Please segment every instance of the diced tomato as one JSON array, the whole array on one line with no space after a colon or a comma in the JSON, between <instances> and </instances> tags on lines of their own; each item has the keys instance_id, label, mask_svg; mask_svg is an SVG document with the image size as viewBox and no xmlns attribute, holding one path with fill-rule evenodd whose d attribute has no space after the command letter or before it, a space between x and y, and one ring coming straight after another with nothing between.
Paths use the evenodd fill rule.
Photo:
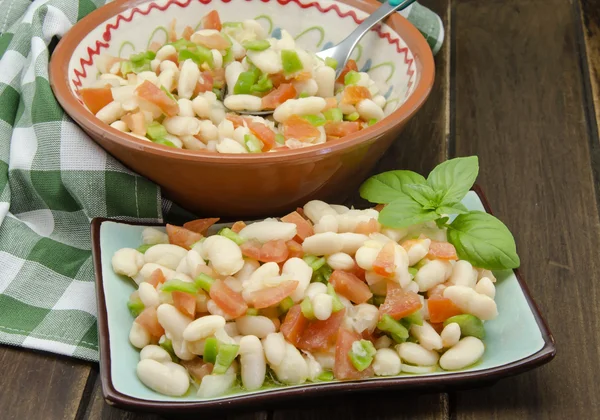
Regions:
<instances>
[{"instance_id":1,"label":"diced tomato","mask_svg":"<svg viewBox=\"0 0 600 420\"><path fill-rule=\"evenodd\" d=\"M444 327L443 323L431 323L430 321L430 324L437 333L439 334L443 331Z\"/></svg>"},{"instance_id":2,"label":"diced tomato","mask_svg":"<svg viewBox=\"0 0 600 420\"><path fill-rule=\"evenodd\" d=\"M212 91L214 83L212 74L208 71L204 71L201 76L197 82L194 91L194 96L208 91Z\"/></svg>"},{"instance_id":3,"label":"diced tomato","mask_svg":"<svg viewBox=\"0 0 600 420\"><path fill-rule=\"evenodd\" d=\"M186 223L182 226L187 229L200 234L204 236L209 228L220 220L219 218L206 218L202 219L197 219Z\"/></svg>"},{"instance_id":4,"label":"diced tomato","mask_svg":"<svg viewBox=\"0 0 600 420\"><path fill-rule=\"evenodd\" d=\"M342 83L343 85L346 74L350 71L358 71L358 69L356 61L352 59L349 59L346 65L340 74L340 75L336 81L338 83Z\"/></svg>"},{"instance_id":5,"label":"diced tomato","mask_svg":"<svg viewBox=\"0 0 600 420\"><path fill-rule=\"evenodd\" d=\"M182 38L183 38L189 41L191 37L191 36L194 32L193 28L190 26L186 26L183 31L182 34Z\"/></svg>"},{"instance_id":6,"label":"diced tomato","mask_svg":"<svg viewBox=\"0 0 600 420\"><path fill-rule=\"evenodd\" d=\"M222 34L218 33L214 33L209 35L205 35L198 33L194 35L193 42L197 44L201 45L209 49L225 50L231 46L231 44L228 40L224 38Z\"/></svg>"},{"instance_id":7,"label":"diced tomato","mask_svg":"<svg viewBox=\"0 0 600 420\"><path fill-rule=\"evenodd\" d=\"M374 375L372 365L363 371L359 371L353 366L349 356L352 346L355 341L359 341L362 337L358 333L349 330L345 328L341 328L337 334L335 358L334 366L333 370L335 378L341 380L353 380L371 377Z\"/></svg>"},{"instance_id":8,"label":"diced tomato","mask_svg":"<svg viewBox=\"0 0 600 420\"><path fill-rule=\"evenodd\" d=\"M150 45L148 49L151 51L155 52L155 53L161 48L163 44L157 41L153 41Z\"/></svg>"},{"instance_id":9,"label":"diced tomato","mask_svg":"<svg viewBox=\"0 0 600 420\"><path fill-rule=\"evenodd\" d=\"M177 291L172 292L173 303L176 308L182 313L194 319L195 314L196 304L196 297L193 295L188 293Z\"/></svg>"},{"instance_id":10,"label":"diced tomato","mask_svg":"<svg viewBox=\"0 0 600 420\"><path fill-rule=\"evenodd\" d=\"M164 328L160 324L158 320L156 308L152 307L148 307L143 310L134 321L144 328L152 337L156 338L160 338L164 333Z\"/></svg>"},{"instance_id":11,"label":"diced tomato","mask_svg":"<svg viewBox=\"0 0 600 420\"><path fill-rule=\"evenodd\" d=\"M366 283L366 271L362 268L355 264L355 265L351 272L362 281Z\"/></svg>"},{"instance_id":12,"label":"diced tomato","mask_svg":"<svg viewBox=\"0 0 600 420\"><path fill-rule=\"evenodd\" d=\"M370 91L366 87L362 86L352 85L348 85L350 86L346 86L342 94L341 103L354 105L364 99L370 99L371 97Z\"/></svg>"},{"instance_id":13,"label":"diced tomato","mask_svg":"<svg viewBox=\"0 0 600 420\"><path fill-rule=\"evenodd\" d=\"M433 323L443 322L447 319L453 316L458 315L464 313L449 299L445 298L441 296L431 296L427 301L427 303L430 320Z\"/></svg>"},{"instance_id":14,"label":"diced tomato","mask_svg":"<svg viewBox=\"0 0 600 420\"><path fill-rule=\"evenodd\" d=\"M354 303L358 304L363 303L370 299L373 295L366 284L353 274L342 270L334 270L330 277L329 281L333 286L336 292L345 297Z\"/></svg>"},{"instance_id":15,"label":"diced tomato","mask_svg":"<svg viewBox=\"0 0 600 420\"><path fill-rule=\"evenodd\" d=\"M281 240L271 240L262 245L260 253L259 261L264 262L274 262L278 263L283 262L287 260L289 255L289 251L285 241Z\"/></svg>"},{"instance_id":16,"label":"diced tomato","mask_svg":"<svg viewBox=\"0 0 600 420\"><path fill-rule=\"evenodd\" d=\"M338 331L343 321L346 310L345 308L333 314L326 320L319 320L311 321L305 329L299 342L298 348L309 351L325 350L335 343Z\"/></svg>"},{"instance_id":17,"label":"diced tomato","mask_svg":"<svg viewBox=\"0 0 600 420\"><path fill-rule=\"evenodd\" d=\"M276 318L279 316L279 311L277 307L276 306L272 306L270 307L264 308L259 310L259 314L266 317L271 319Z\"/></svg>"},{"instance_id":18,"label":"diced tomato","mask_svg":"<svg viewBox=\"0 0 600 420\"><path fill-rule=\"evenodd\" d=\"M432 240L429 248L429 252L427 255L427 257L435 259L452 260L457 260L458 258L455 247L450 243L446 242L434 241Z\"/></svg>"},{"instance_id":19,"label":"diced tomato","mask_svg":"<svg viewBox=\"0 0 600 420\"><path fill-rule=\"evenodd\" d=\"M443 292L447 286L444 284L438 284L432 288L427 291L427 297L430 298L434 296L441 297L443 297Z\"/></svg>"},{"instance_id":20,"label":"diced tomato","mask_svg":"<svg viewBox=\"0 0 600 420\"><path fill-rule=\"evenodd\" d=\"M130 131L134 133L142 136L146 136L146 122L145 115L140 111L134 113L129 113L122 117L122 121L125 122Z\"/></svg>"},{"instance_id":21,"label":"diced tomato","mask_svg":"<svg viewBox=\"0 0 600 420\"><path fill-rule=\"evenodd\" d=\"M182 227L166 224L166 231L169 238L169 243L172 244L177 245L189 250L193 244L199 241L202 237L202 235Z\"/></svg>"},{"instance_id":22,"label":"diced tomato","mask_svg":"<svg viewBox=\"0 0 600 420\"><path fill-rule=\"evenodd\" d=\"M379 212L380 212L385 208L386 204L379 204L373 208L378 211Z\"/></svg>"},{"instance_id":23,"label":"diced tomato","mask_svg":"<svg viewBox=\"0 0 600 420\"><path fill-rule=\"evenodd\" d=\"M249 130L263 143L262 151L266 152L270 150L276 146L275 133L268 127L264 124L255 122L249 122L248 125Z\"/></svg>"},{"instance_id":24,"label":"diced tomato","mask_svg":"<svg viewBox=\"0 0 600 420\"><path fill-rule=\"evenodd\" d=\"M296 90L292 84L282 83L275 89L270 92L262 98L262 109L274 109L281 104L290 99L295 98L297 93Z\"/></svg>"},{"instance_id":25,"label":"diced tomato","mask_svg":"<svg viewBox=\"0 0 600 420\"><path fill-rule=\"evenodd\" d=\"M395 257L395 242L390 241L380 250L373 264L373 270L376 274L386 278L390 278L394 276L396 270Z\"/></svg>"},{"instance_id":26,"label":"diced tomato","mask_svg":"<svg viewBox=\"0 0 600 420\"><path fill-rule=\"evenodd\" d=\"M244 221L238 221L236 222L235 222L231 228L231 229L234 233L238 233L244 228L247 226Z\"/></svg>"},{"instance_id":27,"label":"diced tomato","mask_svg":"<svg viewBox=\"0 0 600 420\"><path fill-rule=\"evenodd\" d=\"M280 326L280 330L288 341L297 347L308 321L302 314L300 305L296 304L290 308L285 317L283 324Z\"/></svg>"},{"instance_id":28,"label":"diced tomato","mask_svg":"<svg viewBox=\"0 0 600 420\"><path fill-rule=\"evenodd\" d=\"M186 368L188 372L197 382L201 382L204 376L211 374L213 369L213 364L204 362L201 358L196 358L190 361L181 360L180 363L182 365Z\"/></svg>"},{"instance_id":29,"label":"diced tomato","mask_svg":"<svg viewBox=\"0 0 600 420\"><path fill-rule=\"evenodd\" d=\"M360 123L355 121L354 122L346 121L332 122L325 123L324 127L325 131L328 136L341 137L360 131Z\"/></svg>"},{"instance_id":30,"label":"diced tomato","mask_svg":"<svg viewBox=\"0 0 600 420\"><path fill-rule=\"evenodd\" d=\"M226 114L225 118L233 123L234 127L234 128L243 127L245 126L245 119L242 117L238 115L232 114Z\"/></svg>"},{"instance_id":31,"label":"diced tomato","mask_svg":"<svg viewBox=\"0 0 600 420\"><path fill-rule=\"evenodd\" d=\"M293 138L300 141L310 141L320 136L320 131L308 121L304 119L297 115L291 115L283 124L283 133L286 139Z\"/></svg>"},{"instance_id":32,"label":"diced tomato","mask_svg":"<svg viewBox=\"0 0 600 420\"><path fill-rule=\"evenodd\" d=\"M222 27L222 26L219 14L216 10L213 10L210 12L202 18L201 23L203 29L214 29L220 31L221 31Z\"/></svg>"},{"instance_id":33,"label":"diced tomato","mask_svg":"<svg viewBox=\"0 0 600 420\"><path fill-rule=\"evenodd\" d=\"M94 114L95 114L101 109L113 101L112 91L110 87L105 87L101 88L84 88L79 90L80 95L84 103L89 110Z\"/></svg>"},{"instance_id":34,"label":"diced tomato","mask_svg":"<svg viewBox=\"0 0 600 420\"><path fill-rule=\"evenodd\" d=\"M387 281L387 291L384 303L379 308L380 317L387 314L396 320L403 318L419 310L422 306L420 299L418 294L411 291L404 290L395 282Z\"/></svg>"},{"instance_id":35,"label":"diced tomato","mask_svg":"<svg viewBox=\"0 0 600 420\"><path fill-rule=\"evenodd\" d=\"M295 280L287 280L280 283L276 286L262 289L253 293L251 298L254 308L261 309L269 307L277 304L293 293L298 286L299 282Z\"/></svg>"},{"instance_id":36,"label":"diced tomato","mask_svg":"<svg viewBox=\"0 0 600 420\"><path fill-rule=\"evenodd\" d=\"M309 220L304 211L302 207L298 207L296 210L297 213L302 217L307 220Z\"/></svg>"},{"instance_id":37,"label":"diced tomato","mask_svg":"<svg viewBox=\"0 0 600 420\"><path fill-rule=\"evenodd\" d=\"M135 95L156 105L168 116L176 116L179 112L179 107L176 101L168 96L165 92L157 87L147 79L135 89Z\"/></svg>"},{"instance_id":38,"label":"diced tomato","mask_svg":"<svg viewBox=\"0 0 600 420\"><path fill-rule=\"evenodd\" d=\"M223 311L234 318L241 316L246 313L248 307L241 294L234 291L222 280L216 280L211 286L209 294L211 298Z\"/></svg>"},{"instance_id":39,"label":"diced tomato","mask_svg":"<svg viewBox=\"0 0 600 420\"><path fill-rule=\"evenodd\" d=\"M286 243L289 253L289 258L301 258L304 256L304 252L301 244L297 242L294 240L290 240L286 242Z\"/></svg>"},{"instance_id":40,"label":"diced tomato","mask_svg":"<svg viewBox=\"0 0 600 420\"><path fill-rule=\"evenodd\" d=\"M323 109L325 110L333 108L336 108L338 105L337 99L334 97L327 97L329 98L325 98L326 102L326 107Z\"/></svg>"},{"instance_id":41,"label":"diced tomato","mask_svg":"<svg viewBox=\"0 0 600 420\"><path fill-rule=\"evenodd\" d=\"M168 37L170 42L175 42L178 38L176 30L176 19L174 19L170 22L169 26Z\"/></svg>"},{"instance_id":42,"label":"diced tomato","mask_svg":"<svg viewBox=\"0 0 600 420\"><path fill-rule=\"evenodd\" d=\"M269 77L274 87L277 88L282 84L286 82L287 80L283 72L272 74Z\"/></svg>"},{"instance_id":43,"label":"diced tomato","mask_svg":"<svg viewBox=\"0 0 600 420\"><path fill-rule=\"evenodd\" d=\"M148 281L147 282L153 286L155 289L160 284L165 283L166 279L161 269L157 269L152 272L152 273Z\"/></svg>"},{"instance_id":44,"label":"diced tomato","mask_svg":"<svg viewBox=\"0 0 600 420\"><path fill-rule=\"evenodd\" d=\"M381 226L377 220L373 218L372 218L367 221L360 221L355 229L355 233L359 233L363 234L368 235L372 233L378 232L381 230Z\"/></svg>"},{"instance_id":45,"label":"diced tomato","mask_svg":"<svg viewBox=\"0 0 600 420\"><path fill-rule=\"evenodd\" d=\"M296 211L295 211L281 218L281 221L288 223L292 223L296 225L297 229L297 233L294 239L299 242L302 243L306 237L314 235L314 230L312 224L303 217Z\"/></svg>"},{"instance_id":46,"label":"diced tomato","mask_svg":"<svg viewBox=\"0 0 600 420\"><path fill-rule=\"evenodd\" d=\"M261 252L262 244L256 240L252 239L244 242L240 247L242 254L246 257L257 260L261 257Z\"/></svg>"}]
</instances>

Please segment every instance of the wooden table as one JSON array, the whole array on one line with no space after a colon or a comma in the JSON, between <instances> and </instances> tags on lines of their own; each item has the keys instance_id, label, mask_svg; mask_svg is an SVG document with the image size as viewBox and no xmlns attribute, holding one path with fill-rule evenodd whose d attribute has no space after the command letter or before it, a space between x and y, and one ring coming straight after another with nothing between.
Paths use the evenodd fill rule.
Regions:
<instances>
[{"instance_id":1,"label":"wooden table","mask_svg":"<svg viewBox=\"0 0 600 420\"><path fill-rule=\"evenodd\" d=\"M557 341L558 355L548 366L480 389L416 395L383 392L362 397L354 394L323 401L304 400L296 404L244 413L226 413L217 418L236 419L313 420L353 419L600 419L600 381L596 378L600 368L600 264L599 185L600 175L600 6L593 0L426 0L421 1L441 15L446 27L446 44L436 58L436 83L430 99L373 173L399 168L427 172L445 158L478 154L481 168L478 183L484 188L497 216L504 220L515 235L522 262L522 272ZM97 365L9 347L0 347L0 419L159 419L155 416L131 413L107 406L102 398Z\"/></svg>"}]
</instances>

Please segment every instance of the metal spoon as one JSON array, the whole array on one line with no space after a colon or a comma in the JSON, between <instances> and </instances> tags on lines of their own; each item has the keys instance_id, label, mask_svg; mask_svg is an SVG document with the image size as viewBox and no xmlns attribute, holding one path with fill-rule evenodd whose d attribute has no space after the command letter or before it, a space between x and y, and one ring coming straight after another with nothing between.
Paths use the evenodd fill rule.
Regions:
<instances>
[{"instance_id":1,"label":"metal spoon","mask_svg":"<svg viewBox=\"0 0 600 420\"><path fill-rule=\"evenodd\" d=\"M343 41L332 47L315 54L322 59L331 58L337 60L336 75L337 80L350 58L351 54L358 43L369 30L388 16L395 11L404 9L417 0L390 0L381 5L377 10L370 15L347 36ZM263 116L272 114L274 110L268 110L264 111L234 111L239 114L246 115L254 115Z\"/></svg>"}]
</instances>

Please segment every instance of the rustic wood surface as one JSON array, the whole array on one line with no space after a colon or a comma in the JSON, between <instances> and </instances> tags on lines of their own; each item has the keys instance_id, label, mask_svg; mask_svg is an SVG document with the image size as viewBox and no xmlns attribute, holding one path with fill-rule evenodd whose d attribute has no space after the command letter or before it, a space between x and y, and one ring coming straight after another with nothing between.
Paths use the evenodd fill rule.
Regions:
<instances>
[{"instance_id":1,"label":"rustic wood surface","mask_svg":"<svg viewBox=\"0 0 600 420\"><path fill-rule=\"evenodd\" d=\"M431 419L600 419L600 382L596 379L600 366L598 331L600 323L600 288L595 280L600 271L597 251L600 247L599 201L597 189L600 177L600 5L594 0L425 0L421 1L442 16L446 31L445 45L436 58L436 82L430 99L373 172L401 168L426 172L448 157L476 154L480 157L481 172L478 182L484 189L495 212L514 232L522 260L522 272L557 341L558 355L553 362L539 369L477 390L415 395L383 392L361 397L354 394L250 411L203 417L236 420ZM158 415L130 413L107 405L102 398L97 366L71 359L7 347L0 347L0 419L11 419L160 420ZM361 204L356 195L348 203Z\"/></svg>"}]
</instances>

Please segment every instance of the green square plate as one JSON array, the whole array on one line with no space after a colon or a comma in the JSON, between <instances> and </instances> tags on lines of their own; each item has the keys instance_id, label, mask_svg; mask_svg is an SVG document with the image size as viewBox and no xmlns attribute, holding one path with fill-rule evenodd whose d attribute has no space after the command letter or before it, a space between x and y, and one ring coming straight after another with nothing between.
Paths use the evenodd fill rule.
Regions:
<instances>
[{"instance_id":1,"label":"green square plate","mask_svg":"<svg viewBox=\"0 0 600 420\"><path fill-rule=\"evenodd\" d=\"M161 395L145 387L138 379L135 372L140 353L129 342L128 336L132 318L127 309L128 296L136 289L131 281L114 273L111 266L111 257L119 249L125 247L135 248L141 244L141 233L146 225L95 218L92 222L92 236L94 260L96 273L101 374L104 396L110 403L130 408L162 411L179 410L197 410L208 408L229 407L240 404L261 403L285 398L316 395L353 390L366 390L386 387L398 389L417 388L430 388L441 389L458 385L468 386L483 382L490 382L531 369L551 360L555 354L554 340L532 299L518 271L496 272L496 300L500 314L495 320L486 322L486 352L478 364L466 370L457 372L438 372L421 375L402 374L396 377L374 378L356 381L308 383L303 385L271 388L247 393L241 389L228 395L210 399L200 399L193 392L179 399ZM490 211L482 192L477 187L463 199L463 203L468 209Z\"/></svg>"}]
</instances>

